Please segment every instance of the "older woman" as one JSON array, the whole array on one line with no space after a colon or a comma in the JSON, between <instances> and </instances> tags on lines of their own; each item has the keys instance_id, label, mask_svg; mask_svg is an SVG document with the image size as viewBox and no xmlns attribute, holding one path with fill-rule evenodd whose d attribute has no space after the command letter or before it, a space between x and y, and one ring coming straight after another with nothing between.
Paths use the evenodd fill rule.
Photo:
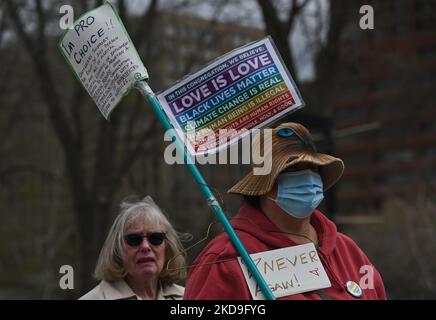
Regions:
<instances>
[{"instance_id":1,"label":"older woman","mask_svg":"<svg viewBox=\"0 0 436 320\"><path fill-rule=\"evenodd\" d=\"M82 297L80 299L95 300L137 299L142 300L177 300L183 298L184 288L174 283L184 278L185 274L185 253L178 236L171 224L153 200L149 196L137 202L125 202L121 203L121 209L110 230L99 256L94 276L101 281L96 287Z\"/></svg>"},{"instance_id":2,"label":"older woman","mask_svg":"<svg viewBox=\"0 0 436 320\"><path fill-rule=\"evenodd\" d=\"M308 130L298 123L285 123L270 131L272 140L261 139L268 131L264 130L253 140L256 147L271 140L273 146L265 154L266 161L270 161L271 173L264 175L255 175L253 170L233 187L228 192L241 195L247 200L232 221L232 225L250 254L284 248L295 251L298 245L313 246L330 281L331 287L320 286L316 288L282 297L279 299L386 299L385 292L381 276L363 252L352 239L338 232L334 223L316 209L323 199L325 191L335 184L343 173L344 165L341 159L317 152ZM185 299L253 299L237 259L238 255L227 235L223 233L210 242L194 262L186 283ZM362 267L369 272L361 274ZM366 274L365 282L360 280Z\"/></svg>"}]
</instances>

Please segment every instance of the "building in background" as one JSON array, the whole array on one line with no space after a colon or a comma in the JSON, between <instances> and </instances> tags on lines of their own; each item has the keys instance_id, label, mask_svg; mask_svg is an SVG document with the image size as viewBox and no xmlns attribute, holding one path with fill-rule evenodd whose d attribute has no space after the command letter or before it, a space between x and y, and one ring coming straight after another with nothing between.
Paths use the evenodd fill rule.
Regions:
<instances>
[{"instance_id":1,"label":"building in background","mask_svg":"<svg viewBox=\"0 0 436 320\"><path fill-rule=\"evenodd\" d=\"M362 129L336 138L336 154L345 160L346 170L338 191L339 214L346 215L351 213L364 215L379 209L386 200L394 198L404 201L413 201L419 197L427 197L436 192L436 14L436 0L391 0L389 1L366 1L374 7L375 15L375 29L363 31L358 27L359 16L351 19L340 45L340 65L335 76L335 87L329 107L329 112L339 133L345 133L349 128ZM360 12L356 6L355 13Z\"/></svg>"}]
</instances>

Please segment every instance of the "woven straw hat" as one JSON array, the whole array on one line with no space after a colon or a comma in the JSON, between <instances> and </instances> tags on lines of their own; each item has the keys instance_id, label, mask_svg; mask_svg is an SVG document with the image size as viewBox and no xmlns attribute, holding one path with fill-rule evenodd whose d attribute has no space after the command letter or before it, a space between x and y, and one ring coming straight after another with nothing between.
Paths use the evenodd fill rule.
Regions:
<instances>
[{"instance_id":1,"label":"woven straw hat","mask_svg":"<svg viewBox=\"0 0 436 320\"><path fill-rule=\"evenodd\" d=\"M339 180L343 173L344 169L344 164L341 159L317 152L311 136L309 132L305 127L298 123L284 123L273 129L263 129L253 138L253 148L259 148L263 151L263 146L266 130L272 130L272 141L271 154L264 155L265 161L271 161L271 173L264 175L255 175L252 168L251 172L231 188L227 191L231 193L252 196L258 196L268 194L272 189L276 179L282 171L297 164L313 164L318 166L320 175L323 181L324 191L330 188ZM258 150L252 150L258 154Z\"/></svg>"}]
</instances>

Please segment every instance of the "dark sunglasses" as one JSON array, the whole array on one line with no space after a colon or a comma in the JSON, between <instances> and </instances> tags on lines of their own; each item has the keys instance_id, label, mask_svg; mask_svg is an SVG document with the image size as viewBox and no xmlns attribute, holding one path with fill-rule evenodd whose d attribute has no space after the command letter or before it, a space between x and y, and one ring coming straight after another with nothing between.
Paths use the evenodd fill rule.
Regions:
<instances>
[{"instance_id":1,"label":"dark sunglasses","mask_svg":"<svg viewBox=\"0 0 436 320\"><path fill-rule=\"evenodd\" d=\"M153 233L149 233L145 235L139 234L129 234L124 237L124 238L128 245L132 247L136 247L142 244L144 238L147 238L148 242L153 246L157 246L161 245L166 238L166 237L165 233L161 232L155 232Z\"/></svg>"}]
</instances>

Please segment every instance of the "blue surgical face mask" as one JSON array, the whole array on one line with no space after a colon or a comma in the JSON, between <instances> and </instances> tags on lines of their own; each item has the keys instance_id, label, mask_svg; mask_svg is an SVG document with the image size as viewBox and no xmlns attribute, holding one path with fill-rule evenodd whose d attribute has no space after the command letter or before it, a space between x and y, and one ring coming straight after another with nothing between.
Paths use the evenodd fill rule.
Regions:
<instances>
[{"instance_id":1,"label":"blue surgical face mask","mask_svg":"<svg viewBox=\"0 0 436 320\"><path fill-rule=\"evenodd\" d=\"M276 202L278 206L291 216L302 219L308 217L318 206L324 198L323 189L323 183L320 175L310 170L303 170L305 171L290 172L281 174L278 178L278 190L276 199L270 199Z\"/></svg>"}]
</instances>

